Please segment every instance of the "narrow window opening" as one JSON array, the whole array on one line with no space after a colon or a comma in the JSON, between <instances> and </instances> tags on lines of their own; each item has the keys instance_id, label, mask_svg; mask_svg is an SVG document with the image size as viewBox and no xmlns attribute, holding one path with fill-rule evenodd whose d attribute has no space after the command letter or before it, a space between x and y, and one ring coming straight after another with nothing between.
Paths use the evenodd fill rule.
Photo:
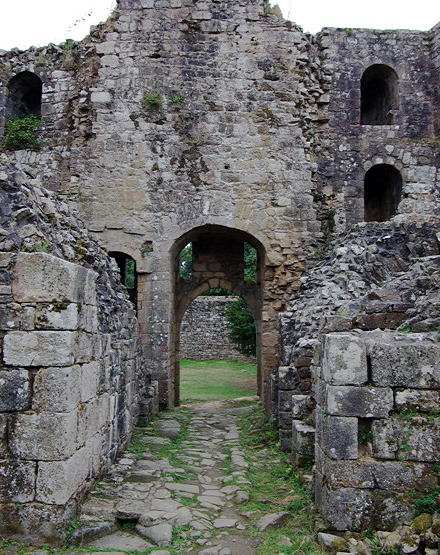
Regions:
<instances>
[{"instance_id":1,"label":"narrow window opening","mask_svg":"<svg viewBox=\"0 0 440 555\"><path fill-rule=\"evenodd\" d=\"M130 299L136 308L137 306L137 280L136 263L134 259L124 253L118 252L110 252L109 254L116 262L120 271L121 281L127 290Z\"/></svg>"},{"instance_id":2,"label":"narrow window opening","mask_svg":"<svg viewBox=\"0 0 440 555\"><path fill-rule=\"evenodd\" d=\"M366 69L361 80L361 124L370 125L388 125L393 124L394 116L398 108L398 77L395 71L391 67L380 64L375 64Z\"/></svg>"},{"instance_id":3,"label":"narrow window opening","mask_svg":"<svg viewBox=\"0 0 440 555\"><path fill-rule=\"evenodd\" d=\"M8 85L8 116L10 119L15 118L21 118L29 116L41 117L42 87L42 81L37 75L28 71L24 71L11 78Z\"/></svg>"},{"instance_id":4,"label":"narrow window opening","mask_svg":"<svg viewBox=\"0 0 440 555\"><path fill-rule=\"evenodd\" d=\"M396 214L402 191L402 178L400 172L390 165L386 164L379 164L371 168L366 174L364 180L364 205L365 221L369 222L378 221L376 222L386 221Z\"/></svg>"}]
</instances>

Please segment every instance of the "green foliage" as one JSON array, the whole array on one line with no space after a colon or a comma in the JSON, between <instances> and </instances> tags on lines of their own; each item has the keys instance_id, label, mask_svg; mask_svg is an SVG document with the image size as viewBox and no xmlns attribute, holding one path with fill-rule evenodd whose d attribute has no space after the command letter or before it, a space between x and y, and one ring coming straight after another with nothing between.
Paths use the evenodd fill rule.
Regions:
<instances>
[{"instance_id":1,"label":"green foliage","mask_svg":"<svg viewBox=\"0 0 440 555\"><path fill-rule=\"evenodd\" d=\"M71 537L74 531L80 527L81 523L82 522L78 520L76 521L71 520L69 523L69 525L66 531L66 537L69 538Z\"/></svg>"},{"instance_id":2,"label":"green foliage","mask_svg":"<svg viewBox=\"0 0 440 555\"><path fill-rule=\"evenodd\" d=\"M210 289L204 293L203 292L203 296L228 296L233 295L231 292L225 289L221 288L214 288Z\"/></svg>"},{"instance_id":3,"label":"green foliage","mask_svg":"<svg viewBox=\"0 0 440 555\"><path fill-rule=\"evenodd\" d=\"M135 529L136 525L136 522L129 521L125 521L120 525L121 530L131 530Z\"/></svg>"},{"instance_id":4,"label":"green foliage","mask_svg":"<svg viewBox=\"0 0 440 555\"><path fill-rule=\"evenodd\" d=\"M141 459L143 454L146 449L146 444L142 440L144 436L144 431L140 428L135 428L132 434L131 441L127 448L126 448L125 452L135 454L137 459Z\"/></svg>"},{"instance_id":5,"label":"green foliage","mask_svg":"<svg viewBox=\"0 0 440 555\"><path fill-rule=\"evenodd\" d=\"M35 251L38 252L43 252L48 253L52 252L53 248L51 244L49 242L45 241L35 247Z\"/></svg>"},{"instance_id":6,"label":"green foliage","mask_svg":"<svg viewBox=\"0 0 440 555\"><path fill-rule=\"evenodd\" d=\"M41 123L40 119L33 115L28 115L23 117L10 119L5 125L5 139L3 143L3 148L7 150L19 150L23 149L38 150L41 148L41 144L37 138L38 133Z\"/></svg>"},{"instance_id":7,"label":"green foliage","mask_svg":"<svg viewBox=\"0 0 440 555\"><path fill-rule=\"evenodd\" d=\"M64 51L68 51L72 50L76 43L73 39L65 39L67 40L59 45L62 49Z\"/></svg>"},{"instance_id":8,"label":"green foliage","mask_svg":"<svg viewBox=\"0 0 440 555\"><path fill-rule=\"evenodd\" d=\"M134 259L128 258L126 259L125 274L125 287L128 289L134 289L135 285L135 271L136 271Z\"/></svg>"},{"instance_id":9,"label":"green foliage","mask_svg":"<svg viewBox=\"0 0 440 555\"><path fill-rule=\"evenodd\" d=\"M146 109L160 109L162 106L162 99L160 95L156 93L145 93L142 100L142 104L145 110Z\"/></svg>"},{"instance_id":10,"label":"green foliage","mask_svg":"<svg viewBox=\"0 0 440 555\"><path fill-rule=\"evenodd\" d=\"M413 497L417 515L424 513L432 513L436 512L440 510L440 486L438 485L432 490L425 488L423 493L417 493L414 491L411 492L411 496Z\"/></svg>"},{"instance_id":11,"label":"green foliage","mask_svg":"<svg viewBox=\"0 0 440 555\"><path fill-rule=\"evenodd\" d=\"M256 283L257 279L257 252L255 248L245 242L244 245L244 280L249 282Z\"/></svg>"},{"instance_id":12,"label":"green foliage","mask_svg":"<svg viewBox=\"0 0 440 555\"><path fill-rule=\"evenodd\" d=\"M174 92L171 98L171 103L177 105L182 105L185 101L185 97L182 95L176 92Z\"/></svg>"},{"instance_id":13,"label":"green foliage","mask_svg":"<svg viewBox=\"0 0 440 555\"><path fill-rule=\"evenodd\" d=\"M192 275L192 243L188 243L181 251L179 257L179 273L180 277L187 280L191 279Z\"/></svg>"},{"instance_id":14,"label":"green foliage","mask_svg":"<svg viewBox=\"0 0 440 555\"><path fill-rule=\"evenodd\" d=\"M229 329L228 337L236 346L238 351L245 356L256 356L256 330L254 318L251 310L243 299L239 298L231 303L225 311L225 316L227 320Z\"/></svg>"}]
</instances>

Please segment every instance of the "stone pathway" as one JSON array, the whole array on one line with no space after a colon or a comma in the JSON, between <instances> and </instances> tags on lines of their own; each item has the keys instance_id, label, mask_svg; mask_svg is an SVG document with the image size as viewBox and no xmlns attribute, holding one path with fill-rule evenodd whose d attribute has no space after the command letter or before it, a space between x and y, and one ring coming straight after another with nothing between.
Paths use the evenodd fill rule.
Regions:
<instances>
[{"instance_id":1,"label":"stone pathway","mask_svg":"<svg viewBox=\"0 0 440 555\"><path fill-rule=\"evenodd\" d=\"M259 539L243 533L250 524L246 517L239 514L236 507L249 499L247 490L251 483L245 478L248 465L239 446L238 415L249 408L213 409L209 414L204 407L199 409L183 410L176 415L164 414L153 428L147 428L139 441L145 448L139 459L135 454L125 454L113 468L110 476L97 485L83 506L80 527L74 530L70 541L84 549L117 550L121 553L132 551L144 552L154 547L153 555L168 555L190 553L201 555L253 555Z\"/></svg>"}]
</instances>

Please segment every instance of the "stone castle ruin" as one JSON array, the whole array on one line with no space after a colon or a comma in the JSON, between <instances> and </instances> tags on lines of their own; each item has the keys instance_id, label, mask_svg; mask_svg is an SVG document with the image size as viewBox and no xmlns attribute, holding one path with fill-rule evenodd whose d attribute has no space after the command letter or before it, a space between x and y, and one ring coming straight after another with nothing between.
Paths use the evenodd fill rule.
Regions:
<instances>
[{"instance_id":1,"label":"stone castle ruin","mask_svg":"<svg viewBox=\"0 0 440 555\"><path fill-rule=\"evenodd\" d=\"M439 324L440 199L438 166L440 125L440 25L427 32L328 28L313 37L286 20L263 0L119 0L115 13L81 42L0 53L0 139L10 140L8 121L30 114L42 120L36 143L4 149L0 156L0 534L43 542L58 537L95 479L106 471L127 443L136 420L145 423L158 411L179 404L180 323L192 301L211 288L221 287L243 297L254 313L257 331L258 392L268 414L279 427L281 444L300 470L314 459L316 502L329 525L338 530L379 527L390 529L413 509L412 489L419 493L438 484L440 367ZM244 280L244 243L257 249L257 283ZM179 253L190 242L193 250L191 279L179 277ZM131 303L123 286L128 264L135 267L135 279L129 288Z\"/></svg>"}]
</instances>

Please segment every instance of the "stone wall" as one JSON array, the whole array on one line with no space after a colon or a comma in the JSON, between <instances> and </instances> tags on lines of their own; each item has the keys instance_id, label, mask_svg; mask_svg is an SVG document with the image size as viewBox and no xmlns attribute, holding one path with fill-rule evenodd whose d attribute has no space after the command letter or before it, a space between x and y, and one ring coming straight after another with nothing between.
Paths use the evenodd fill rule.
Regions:
<instances>
[{"instance_id":1,"label":"stone wall","mask_svg":"<svg viewBox=\"0 0 440 555\"><path fill-rule=\"evenodd\" d=\"M307 395L311 390L313 382L312 361L313 351L320 334L334 331L388 329L402 328L420 332L435 330L440 322L438 306L438 290L440 286L440 245L436 232L438 227L429 225L399 224L392 222L358 224L349 233L339 236L326 256L314 269L303 276L301 290L293 296L287 311L281 317L282 346L278 376L278 416L282 445L287 450L291 450L291 433L292 395Z\"/></svg>"},{"instance_id":2,"label":"stone wall","mask_svg":"<svg viewBox=\"0 0 440 555\"><path fill-rule=\"evenodd\" d=\"M228 339L229 332L225 313L226 307L235 299L228 297L200 296L191 303L182 320L180 338L181 343L180 352L181 358L197 360L225 360L255 362L255 361L239 353Z\"/></svg>"},{"instance_id":3,"label":"stone wall","mask_svg":"<svg viewBox=\"0 0 440 555\"><path fill-rule=\"evenodd\" d=\"M108 468L128 442L139 413L145 420L157 410L157 392L143 361L135 312L105 254L79 226L79 220L71 216L65 206L15 168L1 164L0 259L0 532L3 536L41 543L62 538L68 521L75 520L77 503L91 486L95 478Z\"/></svg>"},{"instance_id":4,"label":"stone wall","mask_svg":"<svg viewBox=\"0 0 440 555\"><path fill-rule=\"evenodd\" d=\"M314 414L312 353L320 332L412 326L413 331L431 331L438 323L438 230L440 210L438 159L439 100L438 95L439 26L428 32L325 29L314 38L278 16L264 0L120 0L114 14L80 43L0 52L0 137L8 116L9 80L26 70L42 82L40 150L19 149L1 156L12 164L5 169L1 219L0 250L7 253L43 251L97 273L98 334L110 334L113 351L102 363L115 369L110 389L117 398L118 414L123 414L131 391L122 378L125 342L139 333L116 274L100 248L88 238L85 228L109 251L122 253L136 260L141 350L136 350L138 390L149 384L146 367L160 383L161 406L170 408L178 399L178 340L181 317L192 299L218 285L250 299L257 323L259 392L269 413L279 425L282 448L292 448L292 415L312 423ZM395 75L395 100L386 122L376 125L362 123L362 76L371 66L384 66ZM398 202L389 222L365 222L366 173L383 166L399 181ZM178 272L179 250L192 240L196 244L197 278L183 283ZM244 283L242 247L246 241L258 250L258 283L252 288ZM1 330L1 334L26 331L26 318L15 317L15 328ZM66 201L62 203L32 183L37 178ZM78 209L83 224L78 225L66 206ZM124 443L130 426L121 425L125 431L112 449ZM145 401L145 420L153 410L151 397ZM6 293L5 303L18 304Z\"/></svg>"},{"instance_id":5,"label":"stone wall","mask_svg":"<svg viewBox=\"0 0 440 555\"><path fill-rule=\"evenodd\" d=\"M316 499L328 524L338 530L392 529L413 515L415 499L422 498L440 483L434 464L438 463L440 452L440 420L439 416L440 386L440 347L437 335L407 334L375 331L369 332L328 334L323 337L316 386L317 413L316 418ZM302 431L294 425L299 437Z\"/></svg>"}]
</instances>

